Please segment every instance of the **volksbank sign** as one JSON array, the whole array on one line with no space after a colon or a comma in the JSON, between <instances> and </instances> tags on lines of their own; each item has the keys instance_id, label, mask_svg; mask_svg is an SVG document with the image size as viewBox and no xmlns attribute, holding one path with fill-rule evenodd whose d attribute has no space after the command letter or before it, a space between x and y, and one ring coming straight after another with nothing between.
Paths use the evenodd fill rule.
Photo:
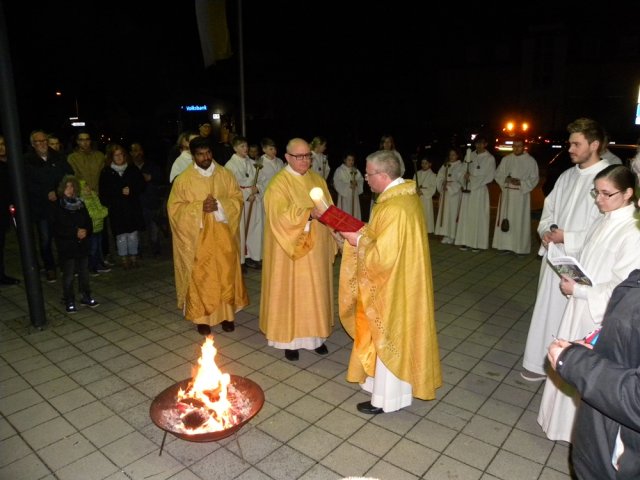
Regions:
<instances>
[{"instance_id":1,"label":"volksbank sign","mask_svg":"<svg viewBox=\"0 0 640 480\"><path fill-rule=\"evenodd\" d=\"M184 110L188 112L203 111L207 111L207 109L208 109L206 105L187 105L180 107Z\"/></svg>"}]
</instances>

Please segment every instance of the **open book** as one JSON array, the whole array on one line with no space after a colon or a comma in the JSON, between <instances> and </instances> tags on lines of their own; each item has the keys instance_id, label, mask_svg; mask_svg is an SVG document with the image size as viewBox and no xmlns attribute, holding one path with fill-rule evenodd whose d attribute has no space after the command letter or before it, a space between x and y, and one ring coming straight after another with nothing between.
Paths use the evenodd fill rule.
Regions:
<instances>
[{"instance_id":1,"label":"open book","mask_svg":"<svg viewBox=\"0 0 640 480\"><path fill-rule=\"evenodd\" d=\"M552 268L561 276L565 276L571 278L577 283L589 286L593 286L593 281L584 268L576 258L566 255L564 249L561 245L556 245L552 242L549 242L547 249L547 260Z\"/></svg>"}]
</instances>

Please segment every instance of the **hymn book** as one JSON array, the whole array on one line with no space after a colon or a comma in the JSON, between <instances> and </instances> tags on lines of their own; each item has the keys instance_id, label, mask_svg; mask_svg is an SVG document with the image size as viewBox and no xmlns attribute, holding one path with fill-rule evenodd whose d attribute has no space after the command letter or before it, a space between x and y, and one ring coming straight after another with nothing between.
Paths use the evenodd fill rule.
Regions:
<instances>
[{"instance_id":1,"label":"hymn book","mask_svg":"<svg viewBox=\"0 0 640 480\"><path fill-rule=\"evenodd\" d=\"M593 281L584 268L576 258L565 254L564 248L551 242L549 242L547 249L547 260L550 265L558 275L568 277L572 279L577 283L589 286L593 286Z\"/></svg>"}]
</instances>

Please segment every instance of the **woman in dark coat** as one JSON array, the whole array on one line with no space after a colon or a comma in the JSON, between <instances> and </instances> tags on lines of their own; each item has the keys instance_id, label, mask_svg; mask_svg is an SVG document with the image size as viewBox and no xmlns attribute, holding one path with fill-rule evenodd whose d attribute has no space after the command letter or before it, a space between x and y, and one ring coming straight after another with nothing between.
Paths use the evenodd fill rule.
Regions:
<instances>
[{"instance_id":1,"label":"woman in dark coat","mask_svg":"<svg viewBox=\"0 0 640 480\"><path fill-rule=\"evenodd\" d=\"M120 144L109 144L106 149L106 159L107 165L100 174L100 201L109 209L109 218L111 230L115 238L117 250L125 269L137 266L139 243L139 231L144 229L144 221L140 197L145 187L144 177L138 168L132 164L129 154Z\"/></svg>"}]
</instances>

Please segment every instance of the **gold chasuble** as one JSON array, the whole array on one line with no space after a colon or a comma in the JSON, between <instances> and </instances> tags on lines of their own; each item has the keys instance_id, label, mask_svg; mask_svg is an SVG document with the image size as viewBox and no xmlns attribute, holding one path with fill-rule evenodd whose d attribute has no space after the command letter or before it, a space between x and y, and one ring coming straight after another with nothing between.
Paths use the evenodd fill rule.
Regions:
<instances>
[{"instance_id":1,"label":"gold chasuble","mask_svg":"<svg viewBox=\"0 0 640 480\"><path fill-rule=\"evenodd\" d=\"M187 320L197 324L217 325L224 320L234 321L235 313L250 304L242 276L239 253L239 222L243 203L242 194L232 173L216 162L212 176L206 177L191 165L174 180L167 206L172 233L174 266L178 308L182 309ZM227 223L217 221L214 214L203 212L203 202L209 194L216 198L227 219Z\"/></svg>"},{"instance_id":2,"label":"gold chasuble","mask_svg":"<svg viewBox=\"0 0 640 480\"><path fill-rule=\"evenodd\" d=\"M337 245L328 227L315 220L311 220L309 232L304 231L314 205L308 193L315 187L321 187L326 199L331 199L325 180L311 170L302 175L297 175L286 168L277 173L268 185L264 195L265 223L260 314L259 325L268 340L287 344L297 338L315 337L326 338L331 334L334 314L333 281L333 263L337 250Z\"/></svg>"},{"instance_id":3,"label":"gold chasuble","mask_svg":"<svg viewBox=\"0 0 640 480\"><path fill-rule=\"evenodd\" d=\"M417 195L415 181L408 180L383 192L378 197L372 211L370 223L363 227L357 248L345 241L341 264L339 295L339 312L341 321L346 331L355 340L347 373L347 381L362 383L369 377L374 377L377 356L396 377L411 384L413 396L425 400L435 399L437 389L442 385L442 379L435 323L431 264L428 239L422 205Z\"/></svg>"}]
</instances>

